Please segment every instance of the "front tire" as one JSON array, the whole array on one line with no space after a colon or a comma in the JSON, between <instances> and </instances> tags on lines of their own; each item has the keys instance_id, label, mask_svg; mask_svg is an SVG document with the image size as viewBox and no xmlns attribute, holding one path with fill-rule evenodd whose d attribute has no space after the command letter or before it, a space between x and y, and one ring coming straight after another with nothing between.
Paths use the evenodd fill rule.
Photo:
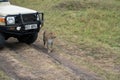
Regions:
<instances>
[{"instance_id":1,"label":"front tire","mask_svg":"<svg viewBox=\"0 0 120 80\"><path fill-rule=\"evenodd\" d=\"M34 33L34 34L25 35L18 38L17 38L19 42L25 43L30 45L31 44L36 41L37 37L38 37L38 33Z\"/></svg>"}]
</instances>

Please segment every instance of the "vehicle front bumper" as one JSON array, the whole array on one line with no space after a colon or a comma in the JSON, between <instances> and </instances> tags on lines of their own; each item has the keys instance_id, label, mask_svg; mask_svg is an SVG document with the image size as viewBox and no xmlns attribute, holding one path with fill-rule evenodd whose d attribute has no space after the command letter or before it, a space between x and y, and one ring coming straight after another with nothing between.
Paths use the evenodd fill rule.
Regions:
<instances>
[{"instance_id":1,"label":"vehicle front bumper","mask_svg":"<svg viewBox=\"0 0 120 80\"><path fill-rule=\"evenodd\" d=\"M21 25L7 26L0 26L0 33L12 35L19 35L32 34L36 32L39 32L41 28L41 25L39 24L37 24L37 28L35 29L33 29L25 30L25 25ZM20 27L20 30L16 29L19 27Z\"/></svg>"}]
</instances>

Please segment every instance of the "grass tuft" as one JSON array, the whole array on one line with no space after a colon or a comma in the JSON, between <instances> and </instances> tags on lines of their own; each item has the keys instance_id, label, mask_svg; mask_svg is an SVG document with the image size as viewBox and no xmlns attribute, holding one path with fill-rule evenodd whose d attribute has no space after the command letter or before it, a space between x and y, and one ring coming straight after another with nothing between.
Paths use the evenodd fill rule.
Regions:
<instances>
[{"instance_id":1,"label":"grass tuft","mask_svg":"<svg viewBox=\"0 0 120 80\"><path fill-rule=\"evenodd\" d=\"M61 9L64 10L83 10L91 8L97 9L108 10L119 10L120 6L120 5L116 5L114 1L111 1L113 2L106 0L108 1L100 0L73 0L75 1L71 0L65 0L67 1L62 2L55 6L55 8Z\"/></svg>"},{"instance_id":2,"label":"grass tuft","mask_svg":"<svg viewBox=\"0 0 120 80\"><path fill-rule=\"evenodd\" d=\"M0 70L0 80L11 80L4 72Z\"/></svg>"}]
</instances>

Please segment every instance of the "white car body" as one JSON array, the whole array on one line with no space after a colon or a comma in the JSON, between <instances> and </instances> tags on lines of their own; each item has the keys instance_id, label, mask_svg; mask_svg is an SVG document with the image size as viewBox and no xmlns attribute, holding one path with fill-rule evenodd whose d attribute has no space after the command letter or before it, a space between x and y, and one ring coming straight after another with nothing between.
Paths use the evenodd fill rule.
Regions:
<instances>
[{"instance_id":1,"label":"white car body","mask_svg":"<svg viewBox=\"0 0 120 80\"><path fill-rule=\"evenodd\" d=\"M36 13L37 11L30 9L29 9L22 7L14 5L12 5L8 2L1 2L0 5L0 16L12 15L19 14L23 14L32 13Z\"/></svg>"}]
</instances>

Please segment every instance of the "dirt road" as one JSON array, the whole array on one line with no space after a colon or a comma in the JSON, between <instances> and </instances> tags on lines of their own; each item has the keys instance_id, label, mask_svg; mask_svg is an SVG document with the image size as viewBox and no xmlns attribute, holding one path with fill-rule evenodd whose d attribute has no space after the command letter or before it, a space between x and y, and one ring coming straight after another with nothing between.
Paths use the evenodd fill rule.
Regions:
<instances>
[{"instance_id":1,"label":"dirt road","mask_svg":"<svg viewBox=\"0 0 120 80\"><path fill-rule=\"evenodd\" d=\"M11 78L11 79L16 80L102 80L101 78L94 73L86 70L76 65L71 61L62 56L55 51L49 54L47 53L46 49L43 48L42 44L38 41L33 44L29 46L25 44L21 43L18 43L15 39L11 38L13 39L8 40L4 49L0 51L0 68L8 74Z\"/></svg>"}]
</instances>

